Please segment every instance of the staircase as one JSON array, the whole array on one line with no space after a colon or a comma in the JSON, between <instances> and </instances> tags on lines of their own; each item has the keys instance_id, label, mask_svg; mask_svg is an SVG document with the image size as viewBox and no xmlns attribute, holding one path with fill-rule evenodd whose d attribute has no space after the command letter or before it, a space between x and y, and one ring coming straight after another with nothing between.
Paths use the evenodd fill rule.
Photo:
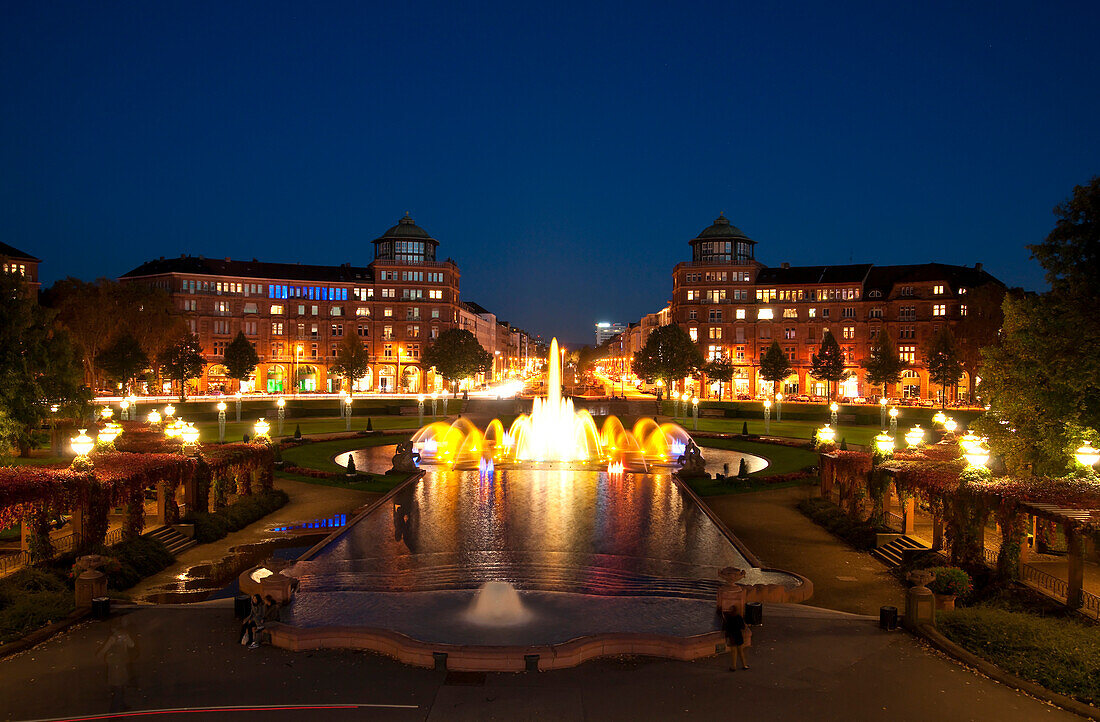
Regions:
<instances>
[{"instance_id":1,"label":"staircase","mask_svg":"<svg viewBox=\"0 0 1100 722\"><path fill-rule=\"evenodd\" d=\"M169 526L162 526L142 536L160 541L174 557L186 550L197 545L195 540L184 535Z\"/></svg>"},{"instance_id":2,"label":"staircase","mask_svg":"<svg viewBox=\"0 0 1100 722\"><path fill-rule=\"evenodd\" d=\"M912 538L907 536L902 536L874 550L871 554L889 567L896 567L902 564L905 553L909 551L926 551L930 549Z\"/></svg>"}]
</instances>

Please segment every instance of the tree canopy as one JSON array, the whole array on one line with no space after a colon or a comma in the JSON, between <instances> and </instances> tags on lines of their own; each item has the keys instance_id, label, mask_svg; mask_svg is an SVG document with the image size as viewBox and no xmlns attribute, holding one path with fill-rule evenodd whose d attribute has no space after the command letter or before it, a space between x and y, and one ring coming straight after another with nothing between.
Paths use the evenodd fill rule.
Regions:
<instances>
[{"instance_id":1,"label":"tree canopy","mask_svg":"<svg viewBox=\"0 0 1100 722\"><path fill-rule=\"evenodd\" d=\"M229 377L238 381L238 390L243 381L248 379L254 372L260 360L256 351L243 332L239 331L234 340L227 345L224 354L224 363Z\"/></svg>"},{"instance_id":2,"label":"tree canopy","mask_svg":"<svg viewBox=\"0 0 1100 722\"><path fill-rule=\"evenodd\" d=\"M201 376L205 365L201 345L197 336L188 334L183 336L175 343L167 348L161 355L160 362L168 378L180 384L180 400L184 401L186 397L186 384L188 380Z\"/></svg>"},{"instance_id":3,"label":"tree canopy","mask_svg":"<svg viewBox=\"0 0 1100 722\"><path fill-rule=\"evenodd\" d=\"M111 344L100 353L98 360L98 364L111 380L121 384L124 392L128 390L131 382L149 367L149 359L136 339L128 332L121 332Z\"/></svg>"},{"instance_id":4,"label":"tree canopy","mask_svg":"<svg viewBox=\"0 0 1100 722\"><path fill-rule=\"evenodd\" d=\"M697 346L691 339L687 332L677 325L669 324L659 327L650 333L643 348L634 354L633 369L636 375L645 379L661 379L670 390L676 381L695 374L703 365L703 358Z\"/></svg>"},{"instance_id":5,"label":"tree canopy","mask_svg":"<svg viewBox=\"0 0 1100 722\"><path fill-rule=\"evenodd\" d=\"M334 374L348 380L349 390L355 381L365 376L369 368L370 356L368 351L357 335L348 335L340 343L337 348L337 356L330 368Z\"/></svg>"},{"instance_id":6,"label":"tree canopy","mask_svg":"<svg viewBox=\"0 0 1100 722\"><path fill-rule=\"evenodd\" d=\"M480 373L488 373L492 370L493 356L480 345L474 335L468 330L455 328L443 331L437 340L425 350L422 359L422 364L427 367L432 367L449 383L453 385L462 380Z\"/></svg>"},{"instance_id":7,"label":"tree canopy","mask_svg":"<svg viewBox=\"0 0 1100 722\"><path fill-rule=\"evenodd\" d=\"M887 387L900 381L902 372L907 368L908 364L900 359L899 355L887 330L882 328L872 343L867 357L862 364L865 371L865 377L868 383L882 386L882 396L888 396Z\"/></svg>"},{"instance_id":8,"label":"tree canopy","mask_svg":"<svg viewBox=\"0 0 1100 722\"><path fill-rule=\"evenodd\" d=\"M724 386L732 380L735 372L735 367L730 360L723 357L707 362L703 367L703 371L710 380L719 382L719 399L723 398Z\"/></svg>"},{"instance_id":9,"label":"tree canopy","mask_svg":"<svg viewBox=\"0 0 1100 722\"><path fill-rule=\"evenodd\" d=\"M791 375L793 368L787 356L781 348L778 341L773 341L760 363L759 374L761 378L771 383L773 394L775 390L775 384L785 379Z\"/></svg>"},{"instance_id":10,"label":"tree canopy","mask_svg":"<svg viewBox=\"0 0 1100 722\"><path fill-rule=\"evenodd\" d=\"M845 367L845 361L843 353L831 332L826 329L818 352L811 356L811 374L817 379L826 381L829 385L830 396L835 396L837 385L849 376L850 372Z\"/></svg>"},{"instance_id":11,"label":"tree canopy","mask_svg":"<svg viewBox=\"0 0 1100 722\"><path fill-rule=\"evenodd\" d=\"M947 388L957 385L962 376L963 371L958 348L955 342L953 334L948 326L944 325L931 339L925 351L925 365L928 370L930 381L941 386L941 406L946 404Z\"/></svg>"}]
</instances>

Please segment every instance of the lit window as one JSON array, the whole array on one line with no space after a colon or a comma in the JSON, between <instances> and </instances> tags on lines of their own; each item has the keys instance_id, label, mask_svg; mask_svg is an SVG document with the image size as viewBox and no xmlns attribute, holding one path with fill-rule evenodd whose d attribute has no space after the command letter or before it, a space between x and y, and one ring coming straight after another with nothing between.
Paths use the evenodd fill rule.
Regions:
<instances>
[{"instance_id":1,"label":"lit window","mask_svg":"<svg viewBox=\"0 0 1100 722\"><path fill-rule=\"evenodd\" d=\"M689 335L692 341L694 342L698 341L698 329L695 327L689 327Z\"/></svg>"},{"instance_id":2,"label":"lit window","mask_svg":"<svg viewBox=\"0 0 1100 722\"><path fill-rule=\"evenodd\" d=\"M721 327L711 327L709 330L709 338L717 340L722 338L722 331Z\"/></svg>"},{"instance_id":3,"label":"lit window","mask_svg":"<svg viewBox=\"0 0 1100 722\"><path fill-rule=\"evenodd\" d=\"M938 284L933 286L933 295L944 295L944 285Z\"/></svg>"},{"instance_id":4,"label":"lit window","mask_svg":"<svg viewBox=\"0 0 1100 722\"><path fill-rule=\"evenodd\" d=\"M388 307L384 309L383 316L387 318L393 317L393 313L392 308Z\"/></svg>"},{"instance_id":5,"label":"lit window","mask_svg":"<svg viewBox=\"0 0 1100 722\"><path fill-rule=\"evenodd\" d=\"M962 316L966 316L967 314L967 305L962 303L959 307L959 315Z\"/></svg>"},{"instance_id":6,"label":"lit window","mask_svg":"<svg viewBox=\"0 0 1100 722\"><path fill-rule=\"evenodd\" d=\"M817 309L812 307L808 309L808 317L811 318L815 318L817 314Z\"/></svg>"},{"instance_id":7,"label":"lit window","mask_svg":"<svg viewBox=\"0 0 1100 722\"><path fill-rule=\"evenodd\" d=\"M855 327L847 326L842 328L842 337L847 340L855 338Z\"/></svg>"},{"instance_id":8,"label":"lit window","mask_svg":"<svg viewBox=\"0 0 1100 722\"><path fill-rule=\"evenodd\" d=\"M746 309L741 308L736 310L736 320L744 320L746 317Z\"/></svg>"},{"instance_id":9,"label":"lit window","mask_svg":"<svg viewBox=\"0 0 1100 722\"><path fill-rule=\"evenodd\" d=\"M362 306L356 308L355 316L370 316L370 311L369 307Z\"/></svg>"},{"instance_id":10,"label":"lit window","mask_svg":"<svg viewBox=\"0 0 1100 722\"><path fill-rule=\"evenodd\" d=\"M773 318L773 310L769 308L762 308L758 310L758 319L765 320L769 320Z\"/></svg>"},{"instance_id":11,"label":"lit window","mask_svg":"<svg viewBox=\"0 0 1100 722\"><path fill-rule=\"evenodd\" d=\"M916 347L909 345L898 346L898 353L901 361L910 362L916 361L915 360Z\"/></svg>"},{"instance_id":12,"label":"lit window","mask_svg":"<svg viewBox=\"0 0 1100 722\"><path fill-rule=\"evenodd\" d=\"M946 316L946 304L933 304L933 316Z\"/></svg>"},{"instance_id":13,"label":"lit window","mask_svg":"<svg viewBox=\"0 0 1100 722\"><path fill-rule=\"evenodd\" d=\"M273 315L279 315L283 314L284 308L281 304L279 305L272 305L270 308L270 313Z\"/></svg>"},{"instance_id":14,"label":"lit window","mask_svg":"<svg viewBox=\"0 0 1100 722\"><path fill-rule=\"evenodd\" d=\"M796 308L784 308L783 315L784 318L797 318L798 314Z\"/></svg>"}]
</instances>

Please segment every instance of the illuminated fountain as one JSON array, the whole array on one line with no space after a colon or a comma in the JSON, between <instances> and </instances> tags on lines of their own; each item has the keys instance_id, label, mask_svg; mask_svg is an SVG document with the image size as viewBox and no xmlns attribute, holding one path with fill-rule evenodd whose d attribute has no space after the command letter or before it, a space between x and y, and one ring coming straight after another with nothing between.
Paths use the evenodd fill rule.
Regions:
<instances>
[{"instance_id":1,"label":"illuminated fountain","mask_svg":"<svg viewBox=\"0 0 1100 722\"><path fill-rule=\"evenodd\" d=\"M553 339L550 347L546 398L536 398L530 415L519 415L506 432L499 419L494 419L483 431L466 419L460 418L453 423L435 422L420 429L413 437L414 448L426 462L449 465L459 469L479 469L483 474L504 462L566 462L610 464L616 469L631 468L649 469L651 465L674 464L685 449L691 438L683 428L673 423L659 424L651 418L642 418L628 431L616 416L608 416L599 430L588 410L575 410L572 399L563 399L561 393L561 366L557 340Z\"/></svg>"}]
</instances>

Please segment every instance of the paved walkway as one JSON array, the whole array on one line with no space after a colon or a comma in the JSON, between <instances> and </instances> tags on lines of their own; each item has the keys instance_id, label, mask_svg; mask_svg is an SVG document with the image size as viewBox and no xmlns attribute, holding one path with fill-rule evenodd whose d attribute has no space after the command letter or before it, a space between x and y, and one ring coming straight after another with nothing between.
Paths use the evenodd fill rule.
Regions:
<instances>
[{"instance_id":1,"label":"paved walkway","mask_svg":"<svg viewBox=\"0 0 1100 722\"><path fill-rule=\"evenodd\" d=\"M763 565L797 572L809 578L814 583L814 594L808 604L851 613L877 615L880 605L892 605L904 610L904 590L886 568L867 553L854 550L803 515L795 506L800 499L817 495L816 487L803 486L716 497L707 497L702 500L710 506L761 561Z\"/></svg>"},{"instance_id":2,"label":"paved walkway","mask_svg":"<svg viewBox=\"0 0 1100 722\"><path fill-rule=\"evenodd\" d=\"M247 527L215 542L199 545L183 552L174 564L157 574L147 578L124 594L138 601L165 589L175 587L179 576L193 567L208 564L215 565L234 556L233 549L275 538L284 538L286 534L268 531L271 527L295 524L344 513L348 514L378 498L378 494L278 478L275 487L286 491L291 499L285 506Z\"/></svg>"},{"instance_id":3,"label":"paved walkway","mask_svg":"<svg viewBox=\"0 0 1100 722\"><path fill-rule=\"evenodd\" d=\"M374 654L340 651L294 653L267 647L251 651L235 643L237 625L226 603L146 607L118 615L112 621L87 623L24 654L0 662L0 718L25 719L108 712L105 664L94 655L123 615L135 644L125 702L134 710L202 706L347 703L388 706L305 714L317 719L474 720L543 719L547 720L752 719L878 719L895 721L936 719L1067 720L1077 718L988 680L934 654L906 634L880 632L871 620L801 607L769 605L764 626L754 631L754 647L748 652L751 669L729 674L725 656L688 664L637 657L595 661L567 671L518 674L451 674L409 667ZM266 711L263 719L301 720L302 711ZM232 718L261 719L261 715L233 712ZM161 715L157 719L195 719L199 716Z\"/></svg>"}]
</instances>

